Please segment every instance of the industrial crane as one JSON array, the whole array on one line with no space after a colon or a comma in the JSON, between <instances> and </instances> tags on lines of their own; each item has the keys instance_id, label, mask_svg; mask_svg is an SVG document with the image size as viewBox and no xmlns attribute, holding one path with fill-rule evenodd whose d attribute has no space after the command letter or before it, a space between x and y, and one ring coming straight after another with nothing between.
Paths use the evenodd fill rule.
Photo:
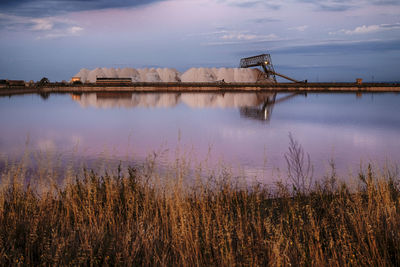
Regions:
<instances>
[{"instance_id":1,"label":"industrial crane","mask_svg":"<svg viewBox=\"0 0 400 267\"><path fill-rule=\"evenodd\" d=\"M242 68L257 67L261 66L263 69L268 79L272 78L274 82L278 82L276 80L276 76L278 76L296 83L307 83L307 80L303 81L299 81L282 74L276 72L274 69L271 58L270 54L263 54L259 55L245 58L240 59L240 67Z\"/></svg>"}]
</instances>

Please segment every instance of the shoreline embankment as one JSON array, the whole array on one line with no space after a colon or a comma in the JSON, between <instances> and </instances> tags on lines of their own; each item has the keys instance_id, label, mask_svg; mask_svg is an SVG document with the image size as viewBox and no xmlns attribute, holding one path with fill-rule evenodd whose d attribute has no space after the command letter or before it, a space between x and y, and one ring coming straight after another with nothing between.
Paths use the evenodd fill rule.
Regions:
<instances>
[{"instance_id":1,"label":"shoreline embankment","mask_svg":"<svg viewBox=\"0 0 400 267\"><path fill-rule=\"evenodd\" d=\"M40 94L47 93L85 93L108 92L200 92L297 92L301 93L314 92L352 92L356 93L379 92L400 92L400 84L396 83L365 83L361 84L349 83L280 83L273 84L269 83L224 83L220 82L204 83L183 83L177 82L169 83L159 82L155 83L149 82L140 82L127 85L105 84L67 84L51 83L40 86L19 86L11 86L0 88L0 95L3 96L19 94L31 94L36 93Z\"/></svg>"}]
</instances>

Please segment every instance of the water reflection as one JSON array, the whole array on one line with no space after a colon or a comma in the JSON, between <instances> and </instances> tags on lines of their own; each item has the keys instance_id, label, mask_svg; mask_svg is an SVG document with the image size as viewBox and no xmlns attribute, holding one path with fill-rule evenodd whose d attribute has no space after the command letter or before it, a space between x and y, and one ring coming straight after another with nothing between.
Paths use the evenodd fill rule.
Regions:
<instances>
[{"instance_id":1,"label":"water reflection","mask_svg":"<svg viewBox=\"0 0 400 267\"><path fill-rule=\"evenodd\" d=\"M240 108L240 113L241 117L248 118L250 118L262 121L269 121L272 114L272 110L275 103L276 98L276 94L272 94L264 100L261 104L257 106L253 106L249 107L249 106Z\"/></svg>"},{"instance_id":2,"label":"water reflection","mask_svg":"<svg viewBox=\"0 0 400 267\"><path fill-rule=\"evenodd\" d=\"M110 108L120 107L127 108L143 107L162 108L167 108L176 106L181 103L193 108L232 108L255 107L267 104L265 103L271 104L275 101L276 93L224 93L222 94L208 93L140 93L136 94L123 92L119 93L109 92L102 92L104 93L86 94L71 94L71 98L79 103L83 107Z\"/></svg>"},{"instance_id":3,"label":"water reflection","mask_svg":"<svg viewBox=\"0 0 400 267\"><path fill-rule=\"evenodd\" d=\"M298 95L303 95L307 96L307 94L297 93L293 93L286 95L277 98L277 94L276 93L274 94L270 94L270 96L266 98L265 98L263 103L257 106L249 107L241 107L240 109L240 113L241 117L246 118L250 118L255 119L260 121L264 121L268 122L270 120L272 113L273 108L276 104L284 102Z\"/></svg>"},{"instance_id":4,"label":"water reflection","mask_svg":"<svg viewBox=\"0 0 400 267\"><path fill-rule=\"evenodd\" d=\"M341 173L347 173L349 165L358 170L361 161L379 160L380 164L386 159L400 161L398 135L400 128L400 110L398 106L400 94L364 94L362 98L357 98L357 94L310 94L306 97L287 94L259 93L181 93L106 93L93 94L53 95L45 101L41 96L35 95L16 96L11 98L0 98L0 125L6 125L0 129L0 157L19 153L19 149L24 149L27 138L33 150L67 153L77 147L77 152L71 152L75 157L96 159L114 157L121 160L133 154L135 160L146 158L154 150L167 150L173 160L176 147L180 144L192 152L198 160L206 159L217 164L221 159L234 166L241 165L248 175L276 169L285 170L284 152L288 150L288 133L292 133L310 155L317 173L321 177L329 160L333 158Z\"/></svg>"},{"instance_id":5,"label":"water reflection","mask_svg":"<svg viewBox=\"0 0 400 267\"><path fill-rule=\"evenodd\" d=\"M50 93L43 92L39 94L40 96L43 100L47 100L49 98L50 94Z\"/></svg>"},{"instance_id":6,"label":"water reflection","mask_svg":"<svg viewBox=\"0 0 400 267\"><path fill-rule=\"evenodd\" d=\"M268 122L271 117L273 108L275 104L283 102L299 94L293 93L281 96L277 99L277 93L253 93L223 93L219 94L213 93L143 93L121 92L101 92L103 93L81 94L70 94L71 98L85 108L90 107L101 108L105 109L112 108L135 108L139 107L152 108L169 108L174 107L180 104L184 104L192 108L239 108L241 118L248 118Z\"/></svg>"},{"instance_id":7,"label":"water reflection","mask_svg":"<svg viewBox=\"0 0 400 267\"><path fill-rule=\"evenodd\" d=\"M261 121L269 121L275 104L285 101L293 97L298 94L291 94L277 98L277 93L224 93L220 94L210 93L146 93L116 92L101 92L103 93L83 94L71 94L71 98L85 108L92 107L105 109L114 108L135 108L139 107L152 108L170 108L182 104L192 108L239 108L241 117L255 119Z\"/></svg>"}]
</instances>

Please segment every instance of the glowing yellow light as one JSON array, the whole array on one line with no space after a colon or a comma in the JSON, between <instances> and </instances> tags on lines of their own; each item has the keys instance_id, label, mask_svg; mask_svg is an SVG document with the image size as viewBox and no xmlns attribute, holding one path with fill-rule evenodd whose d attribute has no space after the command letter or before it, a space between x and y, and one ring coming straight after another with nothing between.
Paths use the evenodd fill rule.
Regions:
<instances>
[{"instance_id":1,"label":"glowing yellow light","mask_svg":"<svg viewBox=\"0 0 400 267\"><path fill-rule=\"evenodd\" d=\"M267 61L265 61L265 65L268 65L269 62Z\"/></svg>"}]
</instances>

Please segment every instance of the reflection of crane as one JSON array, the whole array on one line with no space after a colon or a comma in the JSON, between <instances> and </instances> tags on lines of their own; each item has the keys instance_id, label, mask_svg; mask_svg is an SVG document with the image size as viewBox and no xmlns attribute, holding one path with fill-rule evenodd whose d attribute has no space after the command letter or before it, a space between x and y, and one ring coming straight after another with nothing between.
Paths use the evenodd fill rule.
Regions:
<instances>
[{"instance_id":1,"label":"reflection of crane","mask_svg":"<svg viewBox=\"0 0 400 267\"><path fill-rule=\"evenodd\" d=\"M264 97L262 104L258 105L259 106L244 107L240 108L240 114L242 117L255 119L257 120L264 121L268 122L271 118L272 112L274 105L285 101L299 94L297 93L293 93L283 97L276 99L277 93L272 93L274 94L270 94L262 96L260 97Z\"/></svg>"},{"instance_id":2,"label":"reflection of crane","mask_svg":"<svg viewBox=\"0 0 400 267\"><path fill-rule=\"evenodd\" d=\"M259 97L263 98L261 104L257 106L253 106L243 107L240 108L240 115L243 117L251 118L263 121L269 121L270 117L272 113L273 106L276 100L276 97L277 93L273 93L273 94L264 95Z\"/></svg>"},{"instance_id":3,"label":"reflection of crane","mask_svg":"<svg viewBox=\"0 0 400 267\"><path fill-rule=\"evenodd\" d=\"M303 81L299 81L282 74L276 72L274 69L271 58L270 54L262 54L256 56L244 58L243 57L240 61L240 67L243 68L256 67L261 66L263 69L267 77L267 79L271 79L271 77L275 83L276 81L276 76L279 76L288 80L292 81L296 83L307 83L307 80Z\"/></svg>"}]
</instances>

